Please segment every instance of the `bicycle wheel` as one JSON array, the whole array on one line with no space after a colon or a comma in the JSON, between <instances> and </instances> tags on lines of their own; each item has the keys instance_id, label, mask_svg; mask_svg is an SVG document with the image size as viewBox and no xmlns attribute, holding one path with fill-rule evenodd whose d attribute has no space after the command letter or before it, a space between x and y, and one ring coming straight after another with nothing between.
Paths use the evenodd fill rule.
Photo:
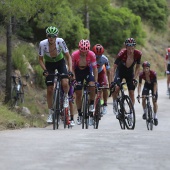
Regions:
<instances>
[{"instance_id":1,"label":"bicycle wheel","mask_svg":"<svg viewBox=\"0 0 170 170\"><path fill-rule=\"evenodd\" d=\"M125 95L123 98L122 102L124 110L124 115L125 125L127 129L131 129L131 130L135 128L135 121L136 123L135 117L135 113L133 105L131 100L129 96Z\"/></svg>"},{"instance_id":2,"label":"bicycle wheel","mask_svg":"<svg viewBox=\"0 0 170 170\"><path fill-rule=\"evenodd\" d=\"M101 117L101 104L100 99L97 99L95 110L94 117L93 115L94 123L94 129L98 129L99 123L99 121Z\"/></svg>"},{"instance_id":3,"label":"bicycle wheel","mask_svg":"<svg viewBox=\"0 0 170 170\"><path fill-rule=\"evenodd\" d=\"M169 94L169 100L170 98L170 87L168 88Z\"/></svg>"},{"instance_id":4,"label":"bicycle wheel","mask_svg":"<svg viewBox=\"0 0 170 170\"><path fill-rule=\"evenodd\" d=\"M88 128L88 120L87 116L88 110L88 102L87 104L88 100L87 102L87 96L85 95L83 95L82 102L82 129L84 129L84 125L85 125L87 130Z\"/></svg>"},{"instance_id":5,"label":"bicycle wheel","mask_svg":"<svg viewBox=\"0 0 170 170\"><path fill-rule=\"evenodd\" d=\"M12 86L11 95L10 107L13 108L16 106L17 106L18 100L17 102L18 98L17 90L16 86Z\"/></svg>"},{"instance_id":6,"label":"bicycle wheel","mask_svg":"<svg viewBox=\"0 0 170 170\"><path fill-rule=\"evenodd\" d=\"M69 129L69 117L68 112L69 108L67 107L68 108L64 108L63 111L63 120L64 128L66 128L67 124Z\"/></svg>"},{"instance_id":7,"label":"bicycle wheel","mask_svg":"<svg viewBox=\"0 0 170 170\"><path fill-rule=\"evenodd\" d=\"M154 125L153 114L152 109L150 105L147 105L147 110L146 117L146 121L147 129L149 130L153 130L153 123Z\"/></svg>"},{"instance_id":8,"label":"bicycle wheel","mask_svg":"<svg viewBox=\"0 0 170 170\"><path fill-rule=\"evenodd\" d=\"M123 111L124 109L121 105L121 104L120 100L117 100L117 108L118 114L122 115L120 117L120 119L118 119L119 121L120 126L123 131L125 128L125 121Z\"/></svg>"},{"instance_id":9,"label":"bicycle wheel","mask_svg":"<svg viewBox=\"0 0 170 170\"><path fill-rule=\"evenodd\" d=\"M60 107L59 96L60 98L59 94L59 90L55 90L53 98L53 111L54 109L53 116L53 130L60 128L59 127L59 121L60 117L59 119L60 111Z\"/></svg>"},{"instance_id":10,"label":"bicycle wheel","mask_svg":"<svg viewBox=\"0 0 170 170\"><path fill-rule=\"evenodd\" d=\"M24 90L23 86L21 86L18 93L19 97L19 101L20 103L24 103Z\"/></svg>"}]
</instances>

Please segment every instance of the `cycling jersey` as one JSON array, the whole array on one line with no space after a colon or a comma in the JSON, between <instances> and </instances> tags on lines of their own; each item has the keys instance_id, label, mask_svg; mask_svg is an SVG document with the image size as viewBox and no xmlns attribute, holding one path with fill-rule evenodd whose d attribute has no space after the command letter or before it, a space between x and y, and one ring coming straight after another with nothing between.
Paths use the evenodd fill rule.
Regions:
<instances>
[{"instance_id":1,"label":"cycling jersey","mask_svg":"<svg viewBox=\"0 0 170 170\"><path fill-rule=\"evenodd\" d=\"M88 51L86 58L86 66L89 67L97 68L96 57L93 51ZM74 71L78 66L79 68L80 56L80 50L77 50L73 52L72 55L72 65Z\"/></svg>"},{"instance_id":2,"label":"cycling jersey","mask_svg":"<svg viewBox=\"0 0 170 170\"><path fill-rule=\"evenodd\" d=\"M119 84L123 79L124 78L126 80L127 84L128 90L134 90L135 88L135 86L133 82L134 75L134 71L133 69L135 64L140 64L142 53L141 51L135 49L134 52L134 60L132 64L128 69L126 66L127 55L127 51L126 49L122 49L118 54L114 64L118 65L117 69L116 70L114 81L115 82L117 82Z\"/></svg>"},{"instance_id":3,"label":"cycling jersey","mask_svg":"<svg viewBox=\"0 0 170 170\"><path fill-rule=\"evenodd\" d=\"M142 79L146 81L145 82L149 84L154 83L158 82L157 81L157 75L155 71L151 70L150 69L149 79L150 77L150 82L147 81L146 78L145 72L141 72L139 75L139 83L142 83Z\"/></svg>"},{"instance_id":4,"label":"cycling jersey","mask_svg":"<svg viewBox=\"0 0 170 170\"><path fill-rule=\"evenodd\" d=\"M96 60L97 58L97 63L98 73L100 73L103 69L103 65L105 65L106 69L106 70L110 69L110 66L108 58L104 55L100 55L102 56L97 56Z\"/></svg>"},{"instance_id":5,"label":"cycling jersey","mask_svg":"<svg viewBox=\"0 0 170 170\"><path fill-rule=\"evenodd\" d=\"M157 76L155 71L150 70L150 74L149 75L150 81L148 82L146 78L146 76L144 72L141 72L139 75L139 83L142 83L142 79L145 81L142 92L142 95L149 95L149 91L151 90L153 96L154 94L154 83L157 83ZM157 101L158 98L158 93L156 90L156 92L155 96Z\"/></svg>"},{"instance_id":6,"label":"cycling jersey","mask_svg":"<svg viewBox=\"0 0 170 170\"><path fill-rule=\"evenodd\" d=\"M44 57L45 61L48 62L57 62L62 59L64 58L63 53L65 53L69 52L69 51L65 42L62 38L56 38L56 44L57 56L55 57L51 57L49 51L49 44L48 39L46 39L40 42L39 47L39 56Z\"/></svg>"},{"instance_id":7,"label":"cycling jersey","mask_svg":"<svg viewBox=\"0 0 170 170\"><path fill-rule=\"evenodd\" d=\"M121 50L118 54L117 59L116 59L114 64L118 65L118 68L121 73L121 71L124 72L127 70L128 71L133 71L133 68L135 64L140 64L142 53L141 51L135 49L134 52L134 61L130 67L128 69L126 66L127 55L127 51L128 50L125 49Z\"/></svg>"}]
</instances>

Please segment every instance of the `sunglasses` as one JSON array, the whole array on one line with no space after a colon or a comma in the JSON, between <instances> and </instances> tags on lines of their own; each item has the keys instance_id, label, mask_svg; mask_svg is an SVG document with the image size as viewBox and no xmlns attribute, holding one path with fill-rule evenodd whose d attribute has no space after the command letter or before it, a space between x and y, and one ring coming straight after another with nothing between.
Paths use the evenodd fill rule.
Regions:
<instances>
[{"instance_id":1,"label":"sunglasses","mask_svg":"<svg viewBox=\"0 0 170 170\"><path fill-rule=\"evenodd\" d=\"M56 38L57 36L52 34L48 34L47 37L50 38Z\"/></svg>"}]
</instances>

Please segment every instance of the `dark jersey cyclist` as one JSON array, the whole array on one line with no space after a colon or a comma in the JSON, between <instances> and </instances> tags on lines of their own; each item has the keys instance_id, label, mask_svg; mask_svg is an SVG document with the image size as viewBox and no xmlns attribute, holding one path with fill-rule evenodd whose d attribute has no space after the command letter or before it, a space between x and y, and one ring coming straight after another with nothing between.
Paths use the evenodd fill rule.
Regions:
<instances>
[{"instance_id":1,"label":"dark jersey cyclist","mask_svg":"<svg viewBox=\"0 0 170 170\"><path fill-rule=\"evenodd\" d=\"M157 75L155 71L151 70L150 69L150 63L147 61L146 61L142 64L143 70L139 75L139 79L138 92L138 98L140 95L142 83L142 79L143 80L145 81L142 92L142 96L144 97L145 95L149 95L149 91L151 90L153 98L152 103L153 101L154 118L154 124L157 125L158 125L157 111L158 107L157 103L158 93L157 79ZM146 119L146 108L147 110L146 105L145 98L143 98L142 101L143 111L144 109L143 119Z\"/></svg>"},{"instance_id":2,"label":"dark jersey cyclist","mask_svg":"<svg viewBox=\"0 0 170 170\"><path fill-rule=\"evenodd\" d=\"M47 94L47 102L49 111L49 115L47 121L48 123L52 123L52 109L51 111L52 105L53 88L54 84L54 76L47 75L50 74L54 74L56 69L57 69L60 74L64 73L65 74L72 71L72 64L71 57L69 53L69 51L65 42L62 38L57 37L59 32L57 28L52 26L51 26L46 29L46 33L47 39L41 41L39 45L39 61L40 65L44 71L43 74L44 75L46 76ZM68 94L69 88L68 79L62 79L62 85L64 92L65 99L64 100L64 107L68 107ZM67 70L64 56L64 54L68 64L68 72Z\"/></svg>"},{"instance_id":3,"label":"dark jersey cyclist","mask_svg":"<svg viewBox=\"0 0 170 170\"><path fill-rule=\"evenodd\" d=\"M134 93L136 80L138 76L140 69L140 64L142 53L142 52L136 49L135 50L136 42L133 38L127 38L129 39L125 40L125 44L126 48L121 50L118 54L113 67L113 72L114 82L118 82L119 83L124 79L126 80L128 89L129 95L131 99L133 104L135 103ZM117 112L117 105L116 100L119 89L119 87L117 86L115 91L112 95L113 99L113 111L116 115L117 119L119 115Z\"/></svg>"}]
</instances>

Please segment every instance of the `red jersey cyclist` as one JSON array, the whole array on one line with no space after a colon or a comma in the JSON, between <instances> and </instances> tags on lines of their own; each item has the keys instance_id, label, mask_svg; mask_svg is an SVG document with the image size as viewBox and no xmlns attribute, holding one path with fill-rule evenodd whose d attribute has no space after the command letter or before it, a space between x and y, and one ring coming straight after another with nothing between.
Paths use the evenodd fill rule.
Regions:
<instances>
[{"instance_id":1,"label":"red jersey cyclist","mask_svg":"<svg viewBox=\"0 0 170 170\"><path fill-rule=\"evenodd\" d=\"M40 65L44 71L42 75L46 76L46 80L45 80L47 87L47 102L49 111L49 115L47 121L48 123L52 123L52 101L54 82L54 76L47 75L50 74L54 74L56 69L57 69L60 74L64 73L65 74L72 71L72 66L71 57L69 53L69 51L65 42L62 38L57 37L59 32L57 28L52 26L51 26L46 29L46 33L47 39L41 41L39 45L39 61ZM64 102L64 107L68 107L68 102L69 104L68 98L68 94L69 88L68 79L62 79L62 85L64 92L64 97L65 95ZM68 72L67 70L64 56L64 54L68 64Z\"/></svg>"},{"instance_id":2,"label":"red jersey cyclist","mask_svg":"<svg viewBox=\"0 0 170 170\"><path fill-rule=\"evenodd\" d=\"M158 93L157 78L156 72L152 70L150 70L150 63L147 61L146 61L142 64L143 70L139 75L138 93L138 97L140 96L142 81L143 80L145 81L142 92L142 96L149 95L149 91L151 90L153 98L152 100L153 104L154 116L154 123L157 127L158 124L158 122L157 113L156 115L158 108L157 101L158 97ZM146 105L145 98L142 98L142 102L143 110L144 110L143 119L146 119Z\"/></svg>"},{"instance_id":3,"label":"red jersey cyclist","mask_svg":"<svg viewBox=\"0 0 170 170\"><path fill-rule=\"evenodd\" d=\"M165 58L165 71L167 75L167 95L169 95L170 81L170 48L168 48L167 51Z\"/></svg>"},{"instance_id":4,"label":"red jersey cyclist","mask_svg":"<svg viewBox=\"0 0 170 170\"><path fill-rule=\"evenodd\" d=\"M133 38L129 38L125 41L124 45L125 43L126 48L121 50L118 54L113 67L113 72L114 82L111 83L117 82L118 84L122 82L122 79L125 79L127 83L128 91L133 104L135 103L135 99L134 94L135 86L137 82L137 78L140 70L140 64L142 53L142 52L136 49L135 50L136 42ZM117 104L116 100L119 89L119 87L117 86L115 91L112 95L113 99L113 111L116 115L116 118L119 118L120 115L118 115L117 108Z\"/></svg>"},{"instance_id":5,"label":"red jersey cyclist","mask_svg":"<svg viewBox=\"0 0 170 170\"><path fill-rule=\"evenodd\" d=\"M104 49L102 45L98 44L97 44L92 48L94 49L92 49L96 56L98 72L98 82L100 86L108 86L109 83L109 86L111 82L110 81L110 66L108 58L102 53L104 53ZM106 114L107 112L107 103L108 93L107 89L103 89L103 97L104 101L103 108L103 114ZM103 66L105 66L107 74L107 77L105 71Z\"/></svg>"},{"instance_id":6,"label":"red jersey cyclist","mask_svg":"<svg viewBox=\"0 0 170 170\"><path fill-rule=\"evenodd\" d=\"M72 63L73 69L72 69L76 79L77 83L77 85L75 89L76 99L76 103L78 114L77 120L77 124L80 125L82 120L81 105L82 105L81 101L82 95L82 85L85 79L87 81L89 85L93 85L94 87L95 82L97 82L98 73L97 68L96 57L93 51L90 50L90 44L89 40L87 40L81 39L79 43L79 49L73 52L72 55ZM91 89L90 87L90 102L89 111L91 112L95 112L94 108L95 90L93 86ZM91 116L89 120L89 125L92 125L93 123L93 118L91 113Z\"/></svg>"}]
</instances>

